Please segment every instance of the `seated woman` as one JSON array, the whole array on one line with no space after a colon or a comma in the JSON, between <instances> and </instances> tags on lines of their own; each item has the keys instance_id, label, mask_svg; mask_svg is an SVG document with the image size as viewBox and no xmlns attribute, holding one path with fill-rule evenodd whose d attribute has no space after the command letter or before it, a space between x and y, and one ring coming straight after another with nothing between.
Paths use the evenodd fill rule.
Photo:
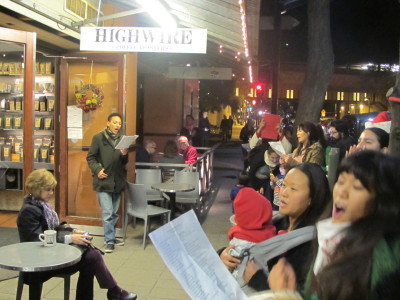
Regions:
<instances>
[{"instance_id":1,"label":"seated woman","mask_svg":"<svg viewBox=\"0 0 400 300\"><path fill-rule=\"evenodd\" d=\"M333 190L333 211L330 218L317 223L317 233L318 249L304 287L305 294L303 299L400 299L400 289L399 285L400 271L400 227L399 223L400 215L400 179L399 160L377 151L370 151L366 150L353 154L341 162L338 171L339 176ZM275 290L296 289L296 277L289 263L282 260L272 270L269 277L270 287ZM298 284L297 288L302 289L303 284Z\"/></svg>"},{"instance_id":2,"label":"seated woman","mask_svg":"<svg viewBox=\"0 0 400 300\"><path fill-rule=\"evenodd\" d=\"M160 159L160 163L182 164L185 164L184 157L178 153L178 147L175 141L169 139L166 143L164 150L164 156ZM177 169L173 167L172 167L168 167L168 169ZM163 167L160 168L163 169ZM179 169L181 168L176 168Z\"/></svg>"},{"instance_id":3,"label":"seated woman","mask_svg":"<svg viewBox=\"0 0 400 300\"><path fill-rule=\"evenodd\" d=\"M389 134L384 130L380 128L375 127L371 127L364 130L361 134L358 140L358 144L350 147L348 151L346 151L346 157L351 154L361 150L371 150L380 151L384 153L388 153L389 139Z\"/></svg>"},{"instance_id":4,"label":"seated woman","mask_svg":"<svg viewBox=\"0 0 400 300\"><path fill-rule=\"evenodd\" d=\"M38 235L49 229L57 231L57 242L61 243L77 245L82 251L82 256L80 261L76 264L72 266L56 270L40 272L36 272L32 274L25 273L24 276L26 281L41 283L58 274L72 273L76 271L80 271L77 286L76 295L76 299L81 300L88 300L93 299L93 279L96 277L100 287L104 289L108 289L107 295L107 299L112 300L132 300L137 299L137 295L126 291L119 287L106 265L103 259L101 251L91 245L91 236L83 236L85 232L72 228L65 224L59 224L58 216L51 206L49 202L53 196L53 192L57 182L52 173L44 169L39 169L32 172L27 178L25 184L25 188L28 194L24 199L24 203L19 213L17 220L17 226L21 242L27 242L40 241Z\"/></svg>"},{"instance_id":5,"label":"seated woman","mask_svg":"<svg viewBox=\"0 0 400 300\"><path fill-rule=\"evenodd\" d=\"M283 224L276 224L278 229L282 229L290 231L312 225L316 223L330 201L330 191L328 182L324 172L321 167L315 164L307 163L303 163L292 168L286 175L282 186L280 190L280 201L279 212L286 216L283 220ZM289 250L284 256L294 265L296 274L300 280L305 280L310 263L309 259L313 242L309 241ZM257 266L254 262L249 262L243 275L243 279L250 287L259 291L268 289L267 277L261 269L262 266ZM238 258L228 255L232 245L222 250L219 251L220 257L223 262L231 272L240 262ZM277 262L278 258L272 260L268 263L269 269ZM279 234L283 234L282 230Z\"/></svg>"},{"instance_id":6,"label":"seated woman","mask_svg":"<svg viewBox=\"0 0 400 300\"><path fill-rule=\"evenodd\" d=\"M164 156L160 158L160 163L182 164L184 164L185 160L183 156L178 153L178 148L176 142L172 140L168 140L166 143L164 150ZM163 176L163 181L165 181L174 176L175 169L176 170L180 170L183 168L175 167L165 167L161 166L160 168L161 168Z\"/></svg>"},{"instance_id":7,"label":"seated woman","mask_svg":"<svg viewBox=\"0 0 400 300\"><path fill-rule=\"evenodd\" d=\"M325 164L325 150L327 142L324 135L323 131L320 125L315 125L314 123L305 121L307 122L300 123L297 130L298 146L291 155L282 155L281 163L287 168L292 167L300 163L305 162L315 163L323 167Z\"/></svg>"}]
</instances>

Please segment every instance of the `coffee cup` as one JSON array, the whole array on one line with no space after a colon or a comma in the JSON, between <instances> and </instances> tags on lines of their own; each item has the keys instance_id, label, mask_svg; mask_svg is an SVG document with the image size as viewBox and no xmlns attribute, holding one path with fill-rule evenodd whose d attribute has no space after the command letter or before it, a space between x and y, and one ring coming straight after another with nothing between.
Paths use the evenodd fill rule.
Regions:
<instances>
[{"instance_id":1,"label":"coffee cup","mask_svg":"<svg viewBox=\"0 0 400 300\"><path fill-rule=\"evenodd\" d=\"M48 247L51 246L55 246L57 242L56 243L57 231L53 230L47 230L43 232L45 233L39 234L39 238L43 243L43 245Z\"/></svg>"}]
</instances>

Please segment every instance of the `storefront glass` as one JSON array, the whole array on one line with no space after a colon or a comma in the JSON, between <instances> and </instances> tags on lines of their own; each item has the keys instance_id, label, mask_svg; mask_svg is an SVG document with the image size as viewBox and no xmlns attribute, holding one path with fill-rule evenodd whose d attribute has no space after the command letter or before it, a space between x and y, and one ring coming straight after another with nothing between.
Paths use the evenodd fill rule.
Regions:
<instances>
[{"instance_id":1,"label":"storefront glass","mask_svg":"<svg viewBox=\"0 0 400 300\"><path fill-rule=\"evenodd\" d=\"M2 210L19 210L21 206L23 197L23 114L24 92L24 67L25 45L11 42L0 42L0 196L1 200L0 205Z\"/></svg>"},{"instance_id":2,"label":"storefront glass","mask_svg":"<svg viewBox=\"0 0 400 300\"><path fill-rule=\"evenodd\" d=\"M101 212L95 192L92 188L92 175L87 163L86 158L91 142L93 136L104 129L105 129L108 115L113 112L117 112L118 102L118 68L115 63L93 62L83 62L70 62L68 66L68 79L67 129L68 147L67 159L68 173L68 190L67 204L68 210L67 215L79 217L101 219Z\"/></svg>"}]
</instances>

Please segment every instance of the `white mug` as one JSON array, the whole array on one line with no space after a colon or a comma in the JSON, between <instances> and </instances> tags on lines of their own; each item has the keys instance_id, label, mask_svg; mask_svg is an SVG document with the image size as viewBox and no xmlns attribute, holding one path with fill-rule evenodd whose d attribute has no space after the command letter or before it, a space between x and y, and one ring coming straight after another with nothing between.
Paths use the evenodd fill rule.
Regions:
<instances>
[{"instance_id":1,"label":"white mug","mask_svg":"<svg viewBox=\"0 0 400 300\"><path fill-rule=\"evenodd\" d=\"M57 235L57 231L53 230L47 230L43 232L45 233L39 234L39 239L42 241L44 246L55 246L57 242L56 239Z\"/></svg>"}]
</instances>

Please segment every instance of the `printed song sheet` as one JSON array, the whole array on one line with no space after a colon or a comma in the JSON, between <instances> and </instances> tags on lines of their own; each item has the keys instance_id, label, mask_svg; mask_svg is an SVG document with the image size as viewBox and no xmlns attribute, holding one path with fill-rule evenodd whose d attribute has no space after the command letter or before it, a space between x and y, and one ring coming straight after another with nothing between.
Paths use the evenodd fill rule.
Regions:
<instances>
[{"instance_id":1,"label":"printed song sheet","mask_svg":"<svg viewBox=\"0 0 400 300\"><path fill-rule=\"evenodd\" d=\"M281 141L277 141L275 142L269 142L269 144L274 151L279 155L281 156L282 154L286 154L286 153L283 146Z\"/></svg>"},{"instance_id":2,"label":"printed song sheet","mask_svg":"<svg viewBox=\"0 0 400 300\"><path fill-rule=\"evenodd\" d=\"M138 137L138 135L133 135L135 136L123 136L119 143L115 146L115 149L125 149L129 148L129 147Z\"/></svg>"},{"instance_id":3,"label":"printed song sheet","mask_svg":"<svg viewBox=\"0 0 400 300\"><path fill-rule=\"evenodd\" d=\"M223 264L207 238L199 223L193 210L191 210L149 234L152 241L163 260L179 282L192 299L199 300L247 300L248 298L240 288L236 281Z\"/></svg>"}]
</instances>

